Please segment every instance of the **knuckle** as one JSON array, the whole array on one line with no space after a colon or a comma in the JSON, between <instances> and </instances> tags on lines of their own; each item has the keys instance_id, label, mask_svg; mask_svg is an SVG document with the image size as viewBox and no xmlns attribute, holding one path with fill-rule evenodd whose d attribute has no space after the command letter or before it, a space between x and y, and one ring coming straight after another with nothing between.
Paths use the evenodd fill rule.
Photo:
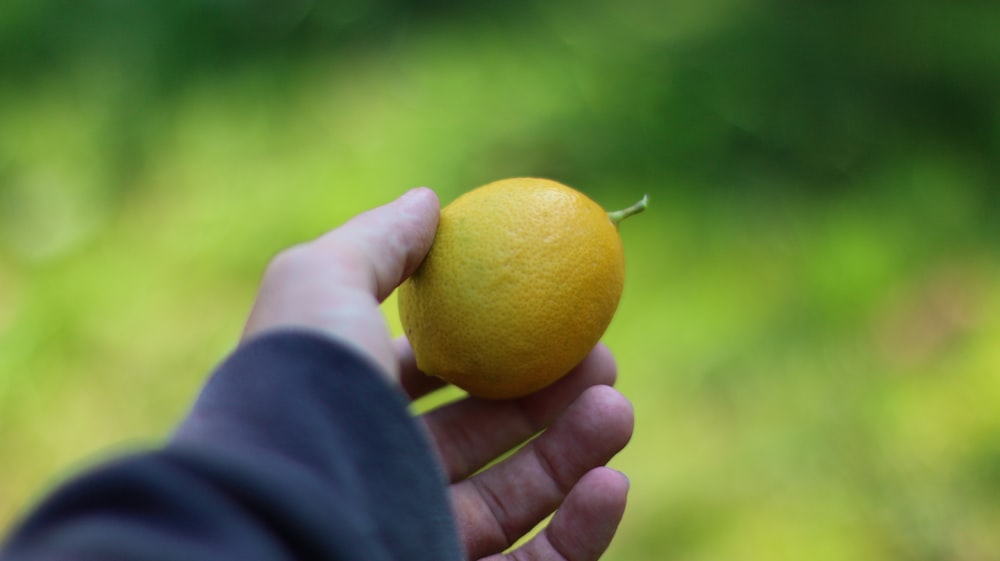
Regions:
<instances>
[{"instance_id":1,"label":"knuckle","mask_svg":"<svg viewBox=\"0 0 1000 561\"><path fill-rule=\"evenodd\" d=\"M288 275L293 275L300 271L311 259L311 251L308 245L303 244L300 244L283 249L272 258L267 267L266 274L269 277L284 277Z\"/></svg>"}]
</instances>

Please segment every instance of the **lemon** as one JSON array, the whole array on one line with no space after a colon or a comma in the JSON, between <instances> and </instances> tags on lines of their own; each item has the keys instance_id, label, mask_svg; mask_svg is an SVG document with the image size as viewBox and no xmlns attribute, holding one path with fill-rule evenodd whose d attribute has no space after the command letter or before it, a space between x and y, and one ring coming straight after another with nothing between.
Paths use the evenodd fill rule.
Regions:
<instances>
[{"instance_id":1,"label":"lemon","mask_svg":"<svg viewBox=\"0 0 1000 561\"><path fill-rule=\"evenodd\" d=\"M624 260L622 243L617 230L617 221L646 207L646 198L633 207L610 215L585 195L561 183L541 178L514 178L497 181L465 193L442 210L435 240L423 263L399 289L398 299L401 323L412 346L418 367L425 373L442 378L474 395L486 398L509 398L527 395L553 383L577 365L599 341L612 319L624 288Z\"/></svg>"}]
</instances>

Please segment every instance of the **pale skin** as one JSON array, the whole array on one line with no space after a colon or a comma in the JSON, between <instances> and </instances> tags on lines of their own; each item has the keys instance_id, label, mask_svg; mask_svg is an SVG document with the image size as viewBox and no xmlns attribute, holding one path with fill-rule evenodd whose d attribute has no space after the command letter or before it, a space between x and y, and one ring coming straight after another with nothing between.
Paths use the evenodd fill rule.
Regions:
<instances>
[{"instance_id":1,"label":"pale skin","mask_svg":"<svg viewBox=\"0 0 1000 561\"><path fill-rule=\"evenodd\" d=\"M469 560L586 561L598 559L611 542L624 512L629 483L624 475L605 464L626 445L632 434L633 414L630 402L612 386L616 377L615 359L604 345L598 345L571 373L547 389L517 400L493 401L468 398L428 412L421 417L451 483L450 498L462 542ZM244 333L244 339L272 330L289 327L315 330L354 346L377 364L390 381L414 400L440 387L442 383L419 372L406 339L392 340L379 305L421 262L433 241L441 203L431 189L419 188L388 204L365 213L317 239L282 252L270 263ZM509 548L550 513L556 513L545 529L516 549ZM510 457L484 471L480 469L541 430L542 434Z\"/></svg>"}]
</instances>

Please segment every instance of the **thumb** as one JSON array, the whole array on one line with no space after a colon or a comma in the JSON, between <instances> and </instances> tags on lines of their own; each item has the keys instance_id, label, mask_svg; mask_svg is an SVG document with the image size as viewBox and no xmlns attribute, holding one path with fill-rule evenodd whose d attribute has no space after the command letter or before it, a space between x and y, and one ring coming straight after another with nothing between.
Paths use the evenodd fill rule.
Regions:
<instances>
[{"instance_id":1,"label":"thumb","mask_svg":"<svg viewBox=\"0 0 1000 561\"><path fill-rule=\"evenodd\" d=\"M319 252L346 260L340 285L369 291L380 303L420 265L433 241L439 216L439 202L435 193L428 188L420 187L411 190L395 201L357 216L338 228L312 242Z\"/></svg>"},{"instance_id":2,"label":"thumb","mask_svg":"<svg viewBox=\"0 0 1000 561\"><path fill-rule=\"evenodd\" d=\"M426 188L416 188L390 203L362 214L315 240L283 251L269 265L243 335L244 340L267 331L283 328L302 328L317 331L350 344L370 357L394 380L399 374L388 327L378 305L422 262L433 241L439 216L439 202L434 192Z\"/></svg>"}]
</instances>

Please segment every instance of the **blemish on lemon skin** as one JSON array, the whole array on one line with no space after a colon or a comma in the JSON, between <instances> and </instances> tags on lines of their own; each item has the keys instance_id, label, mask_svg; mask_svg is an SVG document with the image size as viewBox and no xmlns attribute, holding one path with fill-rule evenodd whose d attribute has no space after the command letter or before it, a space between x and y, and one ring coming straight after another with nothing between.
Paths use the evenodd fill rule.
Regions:
<instances>
[{"instance_id":1,"label":"blemish on lemon skin","mask_svg":"<svg viewBox=\"0 0 1000 561\"><path fill-rule=\"evenodd\" d=\"M599 340L612 319L623 289L624 261L621 242L616 228L609 228L609 214L582 193L554 181L537 178L516 178L498 181L466 193L442 210L437 238L419 273L401 286L399 294L400 316L421 369L482 397L505 398L526 395L552 383L581 361Z\"/></svg>"}]
</instances>

